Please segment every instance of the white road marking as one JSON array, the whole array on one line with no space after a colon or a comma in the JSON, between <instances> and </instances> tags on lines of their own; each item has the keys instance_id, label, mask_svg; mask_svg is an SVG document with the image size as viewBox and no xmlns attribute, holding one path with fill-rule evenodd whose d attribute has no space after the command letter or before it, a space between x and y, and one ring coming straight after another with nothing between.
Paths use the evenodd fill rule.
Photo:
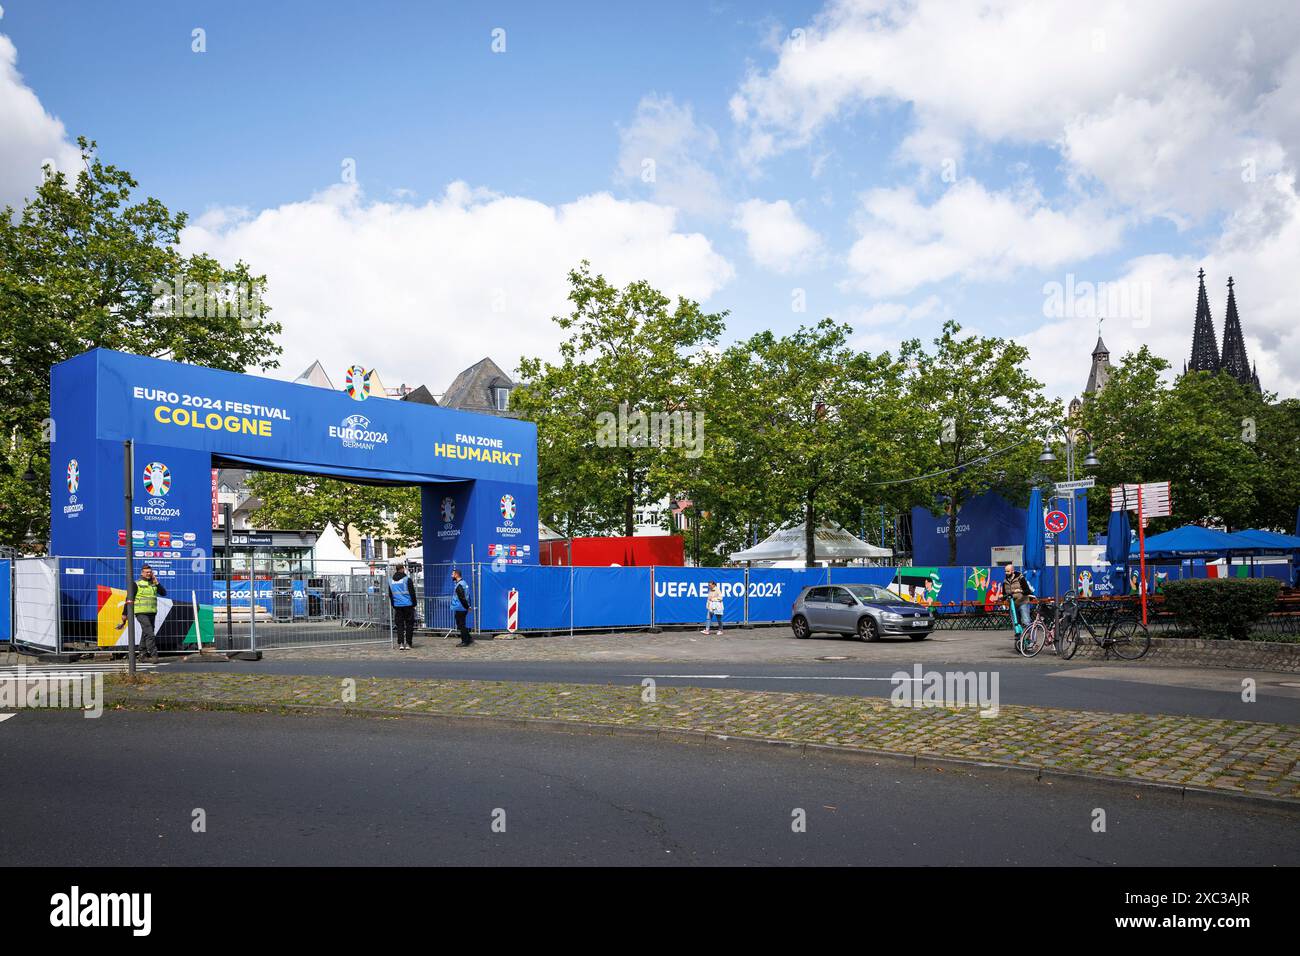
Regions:
<instances>
[{"instance_id":1,"label":"white road marking","mask_svg":"<svg viewBox=\"0 0 1300 956\"><path fill-rule=\"evenodd\" d=\"M762 675L654 674L627 674L619 676L627 678L701 679L720 680L738 679L745 680L769 680L826 681L836 680L845 681L872 681L895 682L895 677L853 676L838 676L818 675L814 676ZM920 679L908 675L905 680L915 682Z\"/></svg>"},{"instance_id":2,"label":"white road marking","mask_svg":"<svg viewBox=\"0 0 1300 956\"><path fill-rule=\"evenodd\" d=\"M16 715L12 713L0 713L0 722L7 720Z\"/></svg>"}]
</instances>

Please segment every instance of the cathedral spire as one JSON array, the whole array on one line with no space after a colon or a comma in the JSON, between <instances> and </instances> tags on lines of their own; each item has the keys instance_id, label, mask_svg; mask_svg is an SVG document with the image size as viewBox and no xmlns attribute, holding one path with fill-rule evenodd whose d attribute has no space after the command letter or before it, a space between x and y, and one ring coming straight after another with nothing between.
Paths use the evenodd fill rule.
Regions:
<instances>
[{"instance_id":1,"label":"cathedral spire","mask_svg":"<svg viewBox=\"0 0 1300 956\"><path fill-rule=\"evenodd\" d=\"M1228 294L1220 369L1226 372L1243 385L1253 385L1255 380L1253 376L1253 371L1248 359L1235 299L1234 280L1230 277L1228 281Z\"/></svg>"},{"instance_id":2,"label":"cathedral spire","mask_svg":"<svg viewBox=\"0 0 1300 956\"><path fill-rule=\"evenodd\" d=\"M1220 367L1220 360L1214 328L1209 308L1204 278L1204 269L1199 271L1199 285L1191 357L1188 367L1191 371L1217 372Z\"/></svg>"}]
</instances>

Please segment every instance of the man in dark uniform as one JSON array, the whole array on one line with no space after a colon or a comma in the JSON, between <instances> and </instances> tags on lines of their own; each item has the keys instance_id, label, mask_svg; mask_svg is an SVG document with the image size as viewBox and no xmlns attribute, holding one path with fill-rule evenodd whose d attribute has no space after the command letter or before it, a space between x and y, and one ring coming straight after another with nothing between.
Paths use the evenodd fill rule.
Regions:
<instances>
[{"instance_id":1,"label":"man in dark uniform","mask_svg":"<svg viewBox=\"0 0 1300 956\"><path fill-rule=\"evenodd\" d=\"M467 624L467 616L471 609L469 590L459 570L453 570L451 574L454 587L454 610L456 625L462 641L457 646L464 647L471 646L474 642Z\"/></svg>"},{"instance_id":2,"label":"man in dark uniform","mask_svg":"<svg viewBox=\"0 0 1300 956\"><path fill-rule=\"evenodd\" d=\"M398 649L410 649L413 645L413 636L417 595L413 581L405 572L404 565L398 564L388 585Z\"/></svg>"}]
</instances>

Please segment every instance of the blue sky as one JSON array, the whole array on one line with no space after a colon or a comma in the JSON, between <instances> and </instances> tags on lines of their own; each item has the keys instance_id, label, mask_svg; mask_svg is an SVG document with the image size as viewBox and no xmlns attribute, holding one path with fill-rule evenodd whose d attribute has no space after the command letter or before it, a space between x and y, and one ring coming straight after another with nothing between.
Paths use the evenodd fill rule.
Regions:
<instances>
[{"instance_id":1,"label":"blue sky","mask_svg":"<svg viewBox=\"0 0 1300 956\"><path fill-rule=\"evenodd\" d=\"M1234 274L1248 345L1266 387L1294 396L1300 376L1293 273L1300 227L1295 185L1300 18L1284 4L1177 3L1013 6L884 1L606 4L0 2L0 117L14 134L0 148L0 201L19 203L43 157L65 158L76 134L96 139L104 159L133 171L144 191L195 217L185 243L269 273L271 302L286 328L285 374L320 356L328 368L378 367L386 382L426 382L438 392L458 369L488 353L512 369L521 352L549 354L558 340L546 317L563 309L563 272L584 256L618 282L642 277L731 313L730 336L792 328L827 314L851 323L862 348L893 349L901 337L932 336L944 319L1025 342L1050 393L1068 398L1084 384L1097 314L1044 315L1047 283L1125 283L1145 305L1110 314L1102 329L1115 356L1145 342L1177 365L1189 346L1197 267L1207 268L1214 319L1221 324L1226 276ZM413 336L417 349L383 349L398 336ZM193 30L204 30L205 51L194 52ZM492 49L495 29L504 29L504 52Z\"/></svg>"}]
</instances>

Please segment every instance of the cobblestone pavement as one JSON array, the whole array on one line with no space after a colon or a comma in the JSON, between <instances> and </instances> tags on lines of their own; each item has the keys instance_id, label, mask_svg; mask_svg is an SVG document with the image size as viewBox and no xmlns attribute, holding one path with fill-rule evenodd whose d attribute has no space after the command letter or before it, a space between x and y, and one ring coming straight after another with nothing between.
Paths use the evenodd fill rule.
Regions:
<instances>
[{"instance_id":1,"label":"cobblestone pavement","mask_svg":"<svg viewBox=\"0 0 1300 956\"><path fill-rule=\"evenodd\" d=\"M447 680L365 679L355 681L355 700L344 704L345 682L338 677L323 677L173 672L143 676L135 686L116 676L106 682L107 706L322 707L343 710L350 707L392 713L554 720L666 731L690 731L906 754L975 760L1013 766L1074 772L1300 800L1300 728L1272 724L1184 717L1114 714L1004 705L995 717L982 718L974 707L895 707L883 699L697 688L658 687L656 702L643 702L641 687Z\"/></svg>"},{"instance_id":2,"label":"cobblestone pavement","mask_svg":"<svg viewBox=\"0 0 1300 956\"><path fill-rule=\"evenodd\" d=\"M924 641L888 640L868 644L853 638L819 635L803 641L794 638L789 627L733 628L709 637L695 631L595 633L495 640L486 634L470 648L458 648L456 640L433 635L417 635L415 649L399 652L385 644L368 644L271 649L264 652L269 659L338 660L398 659L520 661L617 661L654 663L700 661L726 661L738 663L801 663L828 656L863 662L932 660L968 661L1017 658L1009 631L936 631Z\"/></svg>"}]
</instances>

